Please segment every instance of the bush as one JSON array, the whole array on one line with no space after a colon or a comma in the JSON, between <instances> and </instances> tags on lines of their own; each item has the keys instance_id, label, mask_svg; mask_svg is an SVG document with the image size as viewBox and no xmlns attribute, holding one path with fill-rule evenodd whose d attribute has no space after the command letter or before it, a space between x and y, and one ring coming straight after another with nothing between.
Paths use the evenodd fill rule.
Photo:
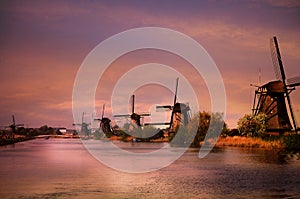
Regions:
<instances>
[{"instance_id":1,"label":"bush","mask_svg":"<svg viewBox=\"0 0 300 199\"><path fill-rule=\"evenodd\" d=\"M295 150L299 151L300 149L300 135L296 134L292 134L294 135L288 135L284 137L283 141L286 149L291 150Z\"/></svg>"},{"instance_id":2,"label":"bush","mask_svg":"<svg viewBox=\"0 0 300 199\"><path fill-rule=\"evenodd\" d=\"M195 115L191 120L187 126L187 133L192 136L196 131L196 134L191 145L191 147L200 147L200 142L203 141L209 129L209 138L213 139L217 139L219 135L218 129L219 125L223 125L223 129L222 130L221 135L227 135L229 131L225 122L224 122L222 113L211 113L213 114L203 111L205 112L200 112Z\"/></svg>"},{"instance_id":3,"label":"bush","mask_svg":"<svg viewBox=\"0 0 300 199\"><path fill-rule=\"evenodd\" d=\"M267 115L262 113L255 116L251 114L246 114L241 118L239 119L238 124L238 129L241 136L260 137L264 137L267 135L266 131L267 127L266 123Z\"/></svg>"}]
</instances>

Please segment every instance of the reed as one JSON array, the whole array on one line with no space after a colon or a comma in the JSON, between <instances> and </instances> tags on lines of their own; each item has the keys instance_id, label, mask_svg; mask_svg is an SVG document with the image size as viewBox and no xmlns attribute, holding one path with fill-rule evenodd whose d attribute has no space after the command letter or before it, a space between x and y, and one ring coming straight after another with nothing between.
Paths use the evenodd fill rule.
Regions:
<instances>
[{"instance_id":1,"label":"reed","mask_svg":"<svg viewBox=\"0 0 300 199\"><path fill-rule=\"evenodd\" d=\"M228 136L226 137L220 137L216 144L216 146L220 146L218 147L225 146L241 147L256 148L275 149L281 149L285 148L284 144L282 139L266 140L263 139L259 137L250 137L234 136L232 137Z\"/></svg>"}]
</instances>

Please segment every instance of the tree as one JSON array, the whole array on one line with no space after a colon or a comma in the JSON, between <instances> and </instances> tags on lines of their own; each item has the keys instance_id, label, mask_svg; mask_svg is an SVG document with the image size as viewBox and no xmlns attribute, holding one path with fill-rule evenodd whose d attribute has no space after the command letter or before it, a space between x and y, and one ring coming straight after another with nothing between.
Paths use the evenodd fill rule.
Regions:
<instances>
[{"instance_id":1,"label":"tree","mask_svg":"<svg viewBox=\"0 0 300 199\"><path fill-rule=\"evenodd\" d=\"M40 127L39 130L40 134L45 135L50 135L55 134L55 132L53 128L51 127L46 126L48 125L44 125Z\"/></svg>"},{"instance_id":2,"label":"tree","mask_svg":"<svg viewBox=\"0 0 300 199\"><path fill-rule=\"evenodd\" d=\"M227 134L228 131L227 124L224 122L222 113L209 113L204 111L198 113L192 118L187 127L188 132L189 134L193 134L193 132L197 131L197 132L195 136L191 145L191 147L200 147L200 142L203 141L209 129L209 138L216 139L217 139L219 135L220 135L218 131L219 131L220 125L222 125L222 129L221 134Z\"/></svg>"},{"instance_id":3,"label":"tree","mask_svg":"<svg viewBox=\"0 0 300 199\"><path fill-rule=\"evenodd\" d=\"M261 137L265 137L267 135L266 132L267 125L266 124L267 115L263 113L261 113L257 115L247 114L246 114L241 118L239 119L238 124L238 128L240 135L245 136L257 137L257 136Z\"/></svg>"},{"instance_id":4,"label":"tree","mask_svg":"<svg viewBox=\"0 0 300 199\"><path fill-rule=\"evenodd\" d=\"M193 117L190 121L186 127L182 126L180 128L180 134L177 133L174 137L175 138L176 136L176 142L172 141L173 145L180 146L185 146L186 144L191 142L191 147L200 147L200 142L203 141L207 134L207 133L209 129L209 138L216 139L218 138L219 134L219 128L221 124L222 126L222 130L221 134L225 134L229 131L228 130L227 126L223 119L223 115L220 113L213 113L213 114L203 111L204 112L199 112L195 115Z\"/></svg>"}]
</instances>

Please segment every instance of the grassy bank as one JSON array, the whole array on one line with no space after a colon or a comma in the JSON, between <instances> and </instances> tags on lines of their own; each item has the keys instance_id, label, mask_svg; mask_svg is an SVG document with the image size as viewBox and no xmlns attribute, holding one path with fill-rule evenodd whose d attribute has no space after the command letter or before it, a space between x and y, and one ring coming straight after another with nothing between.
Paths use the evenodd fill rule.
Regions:
<instances>
[{"instance_id":1,"label":"grassy bank","mask_svg":"<svg viewBox=\"0 0 300 199\"><path fill-rule=\"evenodd\" d=\"M276 149L280 149L295 150L300 151L300 135L297 135L293 134L295 135L277 136L269 137L265 138L257 137L249 137L235 136L231 137L231 136L224 137L220 137L216 145L220 147L225 146L241 147L254 148Z\"/></svg>"},{"instance_id":2,"label":"grassy bank","mask_svg":"<svg viewBox=\"0 0 300 199\"><path fill-rule=\"evenodd\" d=\"M276 149L283 149L284 147L283 141L282 139L268 140L263 140L262 138L258 137L248 137L234 136L232 137L229 136L225 137L220 137L217 143L216 142L216 146L220 147L223 146L244 147L253 148L257 148Z\"/></svg>"}]
</instances>

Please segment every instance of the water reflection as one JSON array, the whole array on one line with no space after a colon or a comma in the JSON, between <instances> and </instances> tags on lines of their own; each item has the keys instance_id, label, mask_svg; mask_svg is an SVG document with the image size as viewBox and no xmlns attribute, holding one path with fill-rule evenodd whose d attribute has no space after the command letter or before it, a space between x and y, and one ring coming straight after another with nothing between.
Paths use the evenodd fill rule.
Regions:
<instances>
[{"instance_id":1,"label":"water reflection","mask_svg":"<svg viewBox=\"0 0 300 199\"><path fill-rule=\"evenodd\" d=\"M0 147L0 198L230 198L299 198L300 176L300 161L295 158L289 158L289 155L275 151L270 151L258 149L234 148L215 148L209 155L202 159L198 158L199 149L189 149L182 157L166 168L153 172L141 174L130 174L113 170L103 165L89 155L79 140L34 140L17 144L13 147ZM140 143L132 147L132 143L121 143L126 150L133 150L138 153L139 147L142 152L153 150L160 147L159 145L152 145Z\"/></svg>"}]
</instances>

